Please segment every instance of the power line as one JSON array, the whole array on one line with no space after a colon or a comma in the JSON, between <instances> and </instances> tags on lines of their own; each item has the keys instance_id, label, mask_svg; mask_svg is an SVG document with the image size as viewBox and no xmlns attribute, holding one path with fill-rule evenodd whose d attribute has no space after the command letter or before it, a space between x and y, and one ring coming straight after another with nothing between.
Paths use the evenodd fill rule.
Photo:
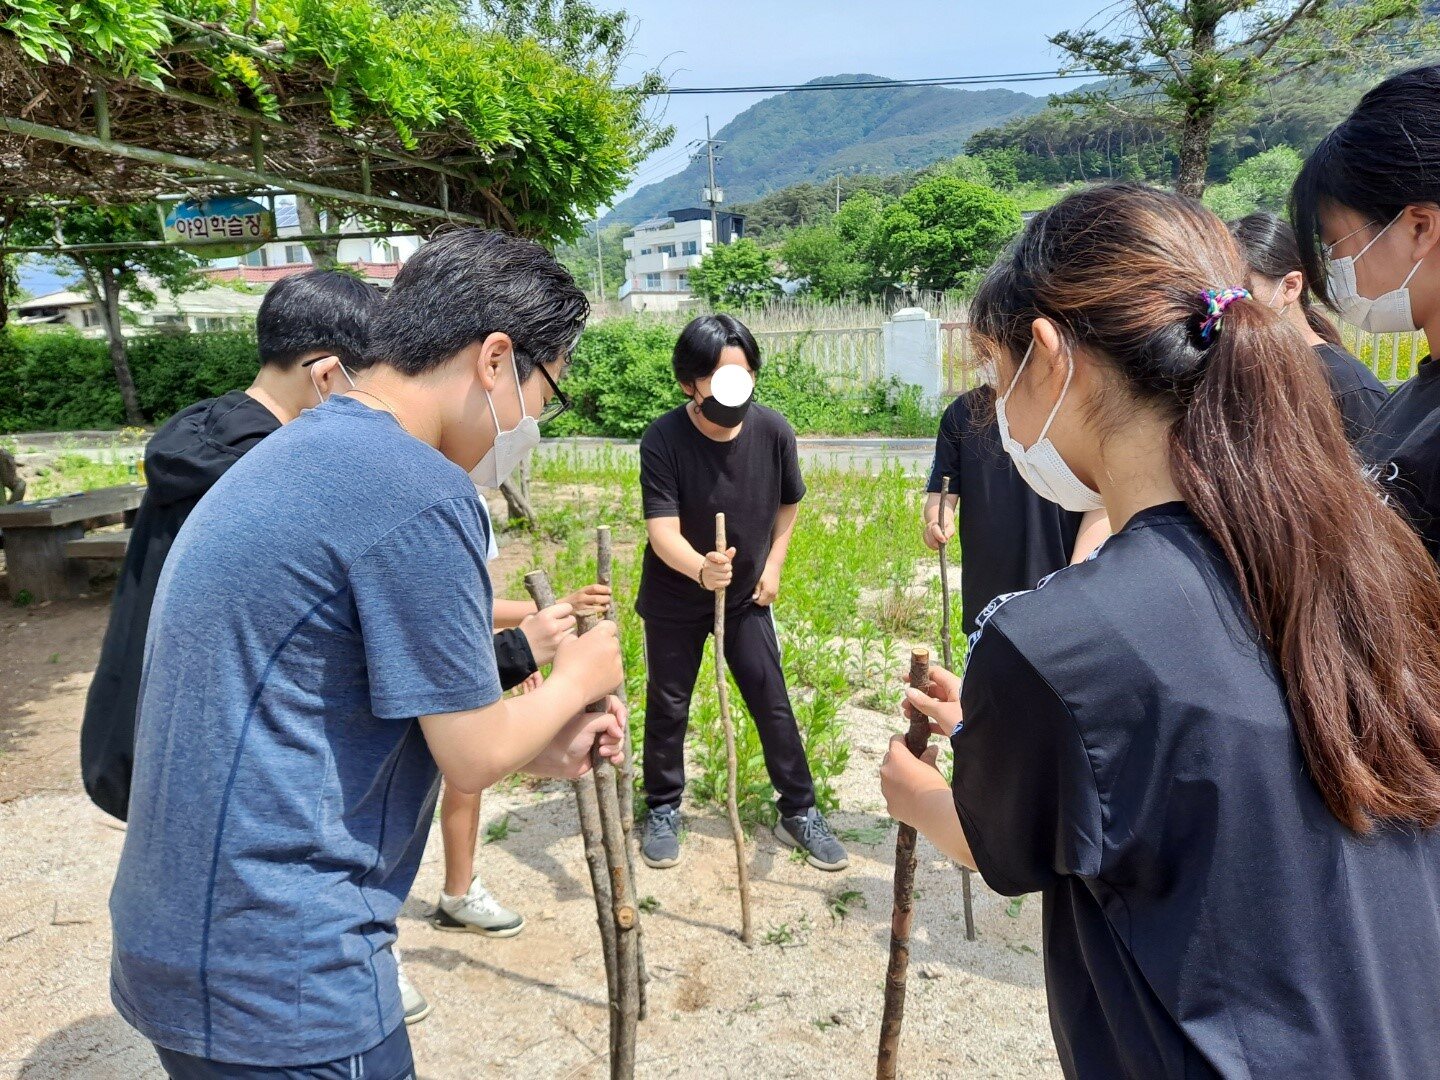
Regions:
<instances>
[{"instance_id":1,"label":"power line","mask_svg":"<svg viewBox=\"0 0 1440 1080\"><path fill-rule=\"evenodd\" d=\"M907 79L878 79L841 82L705 87L672 87L663 92L669 95L718 94L725 93L769 93L799 91L825 91L855 89L895 89L913 87L1045 81L1054 79L1093 78L1104 77L1092 69L1071 71L1042 71L987 75L950 76Z\"/></svg>"}]
</instances>

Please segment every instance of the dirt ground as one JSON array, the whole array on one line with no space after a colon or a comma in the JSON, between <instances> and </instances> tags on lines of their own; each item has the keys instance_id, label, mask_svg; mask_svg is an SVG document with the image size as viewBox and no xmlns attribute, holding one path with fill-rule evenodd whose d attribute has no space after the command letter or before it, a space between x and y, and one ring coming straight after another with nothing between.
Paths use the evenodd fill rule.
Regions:
<instances>
[{"instance_id":1,"label":"dirt ground","mask_svg":"<svg viewBox=\"0 0 1440 1080\"><path fill-rule=\"evenodd\" d=\"M641 1028L637 1074L643 1077L865 1077L873 1075L888 941L894 830L874 846L852 841L850 869L827 875L797 863L766 832L755 835L749 849L757 943L751 950L739 943L733 847L723 815L691 810L681 866L664 872L638 866L640 895L659 904L644 921L651 1016ZM106 621L109 599L101 588L91 598L28 609L0 605L0 897L0 1078L104 1080L161 1077L152 1050L116 1016L108 1001L108 892L123 840L122 828L88 803L78 779L78 722ZM399 933L411 978L435 1005L430 1017L411 1031L420 1076L433 1080L476 1077L597 1078L605 1076L605 982L572 799L564 784L491 793L485 799L485 822L510 815L510 833L480 850L480 871L500 900L528 915L526 931L508 942L437 932L424 921L442 880L438 830L434 831ZM979 941L964 941L958 871L921 841L916 923L901 1067L903 1077L1055 1077L1059 1073L1046 1019L1037 898L1028 898L1018 911L975 879ZM845 715L854 744L849 769L838 785L842 810L832 818L837 828L871 828L885 821L874 772L895 719L852 707ZM844 918L834 915L832 899L853 889ZM513 568L502 563L496 580L507 580Z\"/></svg>"}]
</instances>

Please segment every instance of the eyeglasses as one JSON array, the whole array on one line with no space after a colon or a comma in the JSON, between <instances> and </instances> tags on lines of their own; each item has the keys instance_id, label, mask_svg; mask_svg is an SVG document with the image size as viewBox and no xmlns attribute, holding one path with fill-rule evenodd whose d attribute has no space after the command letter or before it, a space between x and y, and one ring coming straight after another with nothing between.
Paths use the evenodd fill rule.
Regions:
<instances>
[{"instance_id":1,"label":"eyeglasses","mask_svg":"<svg viewBox=\"0 0 1440 1080\"><path fill-rule=\"evenodd\" d=\"M543 364L536 363L536 367L553 392L553 396L543 406L536 418L538 424L543 425L557 418L571 407L571 400L558 386Z\"/></svg>"}]
</instances>

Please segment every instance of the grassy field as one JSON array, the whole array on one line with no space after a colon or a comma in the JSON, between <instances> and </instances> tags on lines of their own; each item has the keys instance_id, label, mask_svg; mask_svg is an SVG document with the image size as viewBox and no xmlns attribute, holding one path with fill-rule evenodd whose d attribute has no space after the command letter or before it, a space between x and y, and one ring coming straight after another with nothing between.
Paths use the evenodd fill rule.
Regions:
<instances>
[{"instance_id":1,"label":"grassy field","mask_svg":"<svg viewBox=\"0 0 1440 1080\"><path fill-rule=\"evenodd\" d=\"M935 562L919 540L920 477L895 467L872 473L807 469L807 487L775 609L787 678L823 808L833 804L833 783L849 759L838 710L850 701L883 711L895 710L901 690L897 677L911 643L937 642L940 612L939 583L929 572ZM541 520L538 532L509 542L530 545L527 568L546 568L559 591L590 580L594 572L594 526L610 524L616 544L616 588L636 746L644 724L644 673L641 620L632 611L644 540L636 461L614 452L575 452L535 461L531 492ZM699 677L691 714L695 769L690 790L700 804L723 801L725 756L712 661L708 657ZM730 698L737 729L741 814L751 825L771 821L773 796L754 727L733 685ZM523 571L506 584L506 595L523 595Z\"/></svg>"}]
</instances>

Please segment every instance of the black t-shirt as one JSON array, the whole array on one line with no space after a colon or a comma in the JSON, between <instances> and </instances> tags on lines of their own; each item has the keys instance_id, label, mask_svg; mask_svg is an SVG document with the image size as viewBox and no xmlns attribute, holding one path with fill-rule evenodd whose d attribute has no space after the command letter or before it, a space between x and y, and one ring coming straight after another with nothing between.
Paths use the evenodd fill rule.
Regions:
<instances>
[{"instance_id":1,"label":"black t-shirt","mask_svg":"<svg viewBox=\"0 0 1440 1080\"><path fill-rule=\"evenodd\" d=\"M794 431L782 415L757 403L752 406L736 439L718 443L698 431L683 405L655 419L640 442L640 478L645 518L679 517L682 536L701 554L714 550L716 512L726 513L727 544L736 548L733 579L727 591L727 610L748 606L771 548L771 537L779 507L798 503L804 495ZM714 616L714 594L666 565L647 545L636 607L642 618L663 621L704 621Z\"/></svg>"},{"instance_id":2,"label":"black t-shirt","mask_svg":"<svg viewBox=\"0 0 1440 1080\"><path fill-rule=\"evenodd\" d=\"M1182 503L1142 510L1088 562L1056 573L1043 587L1004 602L987 618L972 650L962 689L964 726L955 736L954 795L967 839L986 883L1006 895L1042 891L1046 981L1053 1035L1067 1077L1089 1080L1222 1077L1310 1080L1399 1080L1440 1075L1440 917L1440 831L1379 829L1365 838L1351 833L1328 812L1303 763L1279 671L1257 638L1223 554Z\"/></svg>"},{"instance_id":3,"label":"black t-shirt","mask_svg":"<svg viewBox=\"0 0 1440 1080\"><path fill-rule=\"evenodd\" d=\"M1376 479L1384 486L1390 499L1411 521L1433 557L1440 562L1440 365L1429 356L1420 363L1414 376L1392 394L1374 420L1374 434L1362 444L1362 452Z\"/></svg>"},{"instance_id":4,"label":"black t-shirt","mask_svg":"<svg viewBox=\"0 0 1440 1080\"><path fill-rule=\"evenodd\" d=\"M993 413L993 390L981 386L957 397L942 417L927 491L939 493L943 476L951 477L950 492L960 497L957 506L961 567L962 630L968 635L975 630L977 618L992 599L1005 594L1034 588L1040 579L1070 562L1083 515L1066 511L1035 493L1020 475L1002 447Z\"/></svg>"},{"instance_id":5,"label":"black t-shirt","mask_svg":"<svg viewBox=\"0 0 1440 1080\"><path fill-rule=\"evenodd\" d=\"M1373 431L1375 416L1388 399L1388 392L1372 371L1344 349L1336 345L1325 343L1314 347L1314 352L1322 362L1336 404L1342 416L1347 437L1353 445L1357 445Z\"/></svg>"}]
</instances>

